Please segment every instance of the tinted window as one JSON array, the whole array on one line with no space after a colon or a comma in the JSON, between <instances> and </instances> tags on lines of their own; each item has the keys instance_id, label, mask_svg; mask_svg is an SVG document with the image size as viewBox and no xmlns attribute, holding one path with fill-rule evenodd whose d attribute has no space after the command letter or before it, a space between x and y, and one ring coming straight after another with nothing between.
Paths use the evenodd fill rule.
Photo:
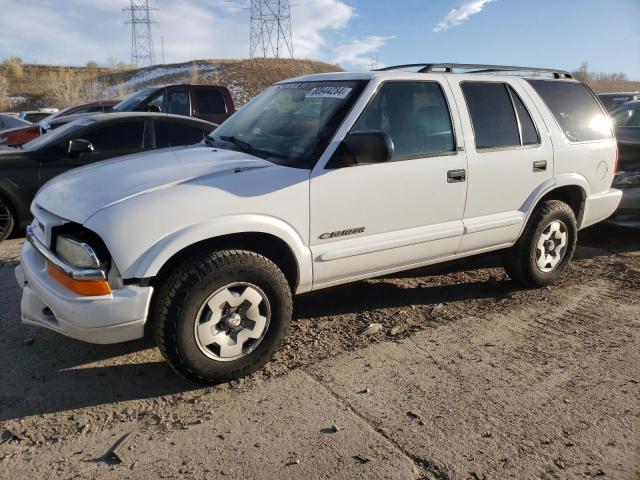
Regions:
<instances>
[{"instance_id":1,"label":"tinted window","mask_svg":"<svg viewBox=\"0 0 640 480\"><path fill-rule=\"evenodd\" d=\"M551 111L568 140L574 142L590 141L613 138L609 120L596 100L589 90L582 83L551 80L527 80L542 98Z\"/></svg>"},{"instance_id":2,"label":"tinted window","mask_svg":"<svg viewBox=\"0 0 640 480\"><path fill-rule=\"evenodd\" d=\"M127 149L132 149L141 148L143 143L144 121L137 121L135 122L125 122L98 128L86 134L81 138L90 141L96 150Z\"/></svg>"},{"instance_id":3,"label":"tinted window","mask_svg":"<svg viewBox=\"0 0 640 480\"><path fill-rule=\"evenodd\" d=\"M164 148L174 146L191 145L200 142L203 138L204 134L208 134L209 132L189 125L164 122L156 122L155 133L156 131L156 148Z\"/></svg>"},{"instance_id":4,"label":"tinted window","mask_svg":"<svg viewBox=\"0 0 640 480\"><path fill-rule=\"evenodd\" d=\"M164 112L172 114L188 116L190 115L190 110L189 91L172 91L167 94L167 98L165 106Z\"/></svg>"},{"instance_id":5,"label":"tinted window","mask_svg":"<svg viewBox=\"0 0 640 480\"><path fill-rule=\"evenodd\" d=\"M506 85L502 83L478 82L463 82L461 86L466 100L473 125L475 136L475 141L477 149L490 148L499 148L520 146L520 136L516 117L510 95Z\"/></svg>"},{"instance_id":6,"label":"tinted window","mask_svg":"<svg viewBox=\"0 0 640 480\"><path fill-rule=\"evenodd\" d=\"M156 90L153 88L147 88L149 89L144 89L131 95L121 102L116 105L112 110L122 112L128 111L132 111L136 109L140 103Z\"/></svg>"},{"instance_id":7,"label":"tinted window","mask_svg":"<svg viewBox=\"0 0 640 480\"><path fill-rule=\"evenodd\" d=\"M197 105L199 114L204 115L226 114L226 107L223 95L217 90L201 89L196 91Z\"/></svg>"},{"instance_id":8,"label":"tinted window","mask_svg":"<svg viewBox=\"0 0 640 480\"><path fill-rule=\"evenodd\" d=\"M386 82L357 121L352 131L383 130L391 136L395 149L393 157L426 156L455 150L452 124L444 95L439 85L433 82Z\"/></svg>"},{"instance_id":9,"label":"tinted window","mask_svg":"<svg viewBox=\"0 0 640 480\"><path fill-rule=\"evenodd\" d=\"M539 137L534 123L528 111L520 98L514 90L510 87L508 87L515 106L520 128L522 141L522 145L531 145L539 143Z\"/></svg>"},{"instance_id":10,"label":"tinted window","mask_svg":"<svg viewBox=\"0 0 640 480\"><path fill-rule=\"evenodd\" d=\"M616 126L623 126L640 127L640 105L637 105L619 110L613 114L613 121Z\"/></svg>"}]
</instances>

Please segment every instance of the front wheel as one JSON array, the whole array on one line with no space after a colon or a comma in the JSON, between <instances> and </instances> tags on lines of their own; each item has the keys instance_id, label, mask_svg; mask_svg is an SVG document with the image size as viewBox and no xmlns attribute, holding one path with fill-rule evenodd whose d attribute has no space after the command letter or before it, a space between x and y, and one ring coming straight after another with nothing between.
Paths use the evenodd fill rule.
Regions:
<instances>
[{"instance_id":1,"label":"front wheel","mask_svg":"<svg viewBox=\"0 0 640 480\"><path fill-rule=\"evenodd\" d=\"M290 287L281 270L267 258L254 252L234 250L224 250L196 255L179 266L166 280L158 292L154 306L154 325L157 344L164 357L179 374L191 380L203 383L218 383L242 377L258 369L269 361L284 339L291 318L292 302Z\"/></svg>"},{"instance_id":2,"label":"front wheel","mask_svg":"<svg viewBox=\"0 0 640 480\"><path fill-rule=\"evenodd\" d=\"M577 228L575 215L570 206L560 200L550 200L542 203L534 210L521 236L513 247L506 252L505 259L505 269L510 277L515 281L526 286L543 286L553 283L559 279L574 253L577 239Z\"/></svg>"}]
</instances>

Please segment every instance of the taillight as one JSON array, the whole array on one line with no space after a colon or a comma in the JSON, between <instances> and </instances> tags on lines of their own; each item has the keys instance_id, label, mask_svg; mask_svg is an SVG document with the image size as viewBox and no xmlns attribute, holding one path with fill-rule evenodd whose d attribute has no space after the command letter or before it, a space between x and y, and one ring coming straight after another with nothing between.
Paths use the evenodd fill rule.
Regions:
<instances>
[{"instance_id":1,"label":"taillight","mask_svg":"<svg viewBox=\"0 0 640 480\"><path fill-rule=\"evenodd\" d=\"M616 143L616 154L614 166L614 173L615 175L618 171L619 152L619 147Z\"/></svg>"}]
</instances>

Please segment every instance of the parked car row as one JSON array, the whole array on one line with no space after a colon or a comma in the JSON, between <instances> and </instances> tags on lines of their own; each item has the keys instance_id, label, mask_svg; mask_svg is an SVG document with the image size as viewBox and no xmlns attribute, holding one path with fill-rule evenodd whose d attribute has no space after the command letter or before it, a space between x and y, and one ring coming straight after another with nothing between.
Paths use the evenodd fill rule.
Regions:
<instances>
[{"instance_id":1,"label":"parked car row","mask_svg":"<svg viewBox=\"0 0 640 480\"><path fill-rule=\"evenodd\" d=\"M187 116L202 119L219 125L236 111L230 92L226 87L207 85L178 84L146 88L131 95L122 101L101 101L78 105L53 112L48 109L44 109L36 113L40 115L38 123L27 123L4 127L0 126L0 145L19 146L49 131L54 124L53 120L73 115L81 115L93 113L126 112L153 112Z\"/></svg>"}]
</instances>

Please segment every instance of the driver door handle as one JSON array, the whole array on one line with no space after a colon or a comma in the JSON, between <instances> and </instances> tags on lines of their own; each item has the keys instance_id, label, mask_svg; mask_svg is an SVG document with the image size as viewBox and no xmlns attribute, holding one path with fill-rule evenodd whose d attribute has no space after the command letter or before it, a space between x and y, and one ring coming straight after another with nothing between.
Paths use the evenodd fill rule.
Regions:
<instances>
[{"instance_id":1,"label":"driver door handle","mask_svg":"<svg viewBox=\"0 0 640 480\"><path fill-rule=\"evenodd\" d=\"M462 169L459 169L455 170L449 170L447 173L447 182L450 183L455 183L464 182L466 179L466 170Z\"/></svg>"}]
</instances>

